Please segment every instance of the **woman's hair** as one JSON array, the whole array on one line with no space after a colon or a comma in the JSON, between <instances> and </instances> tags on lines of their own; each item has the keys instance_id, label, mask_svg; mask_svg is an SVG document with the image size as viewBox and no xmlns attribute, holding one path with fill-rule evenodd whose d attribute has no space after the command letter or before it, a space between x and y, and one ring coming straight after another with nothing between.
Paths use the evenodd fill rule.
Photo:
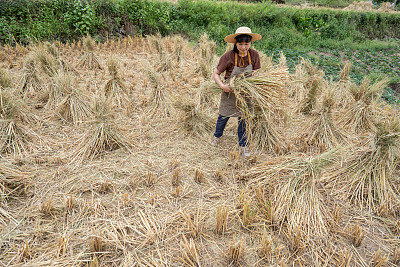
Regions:
<instances>
[{"instance_id":1,"label":"woman's hair","mask_svg":"<svg viewBox=\"0 0 400 267\"><path fill-rule=\"evenodd\" d=\"M251 42L252 38L250 35L244 34L242 34L235 37L236 42L234 45L233 51L236 53L240 53L239 52L237 48L236 43L239 43L245 42L247 43Z\"/></svg>"}]
</instances>

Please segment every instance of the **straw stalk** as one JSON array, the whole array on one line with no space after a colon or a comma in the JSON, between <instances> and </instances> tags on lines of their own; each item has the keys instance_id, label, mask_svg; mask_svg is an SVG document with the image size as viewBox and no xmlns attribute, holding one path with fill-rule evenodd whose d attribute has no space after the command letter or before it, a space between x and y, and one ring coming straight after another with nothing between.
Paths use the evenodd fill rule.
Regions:
<instances>
[{"instance_id":1,"label":"straw stalk","mask_svg":"<svg viewBox=\"0 0 400 267\"><path fill-rule=\"evenodd\" d=\"M216 220L216 233L219 235L223 234L226 230L227 226L228 208L227 206L221 205L217 207Z\"/></svg>"},{"instance_id":2,"label":"straw stalk","mask_svg":"<svg viewBox=\"0 0 400 267\"><path fill-rule=\"evenodd\" d=\"M188 266L197 267L201 266L200 261L198 249L195 243L191 237L189 240L189 242L183 234L183 241L180 242L181 247L182 255L179 259L182 263Z\"/></svg>"}]
</instances>

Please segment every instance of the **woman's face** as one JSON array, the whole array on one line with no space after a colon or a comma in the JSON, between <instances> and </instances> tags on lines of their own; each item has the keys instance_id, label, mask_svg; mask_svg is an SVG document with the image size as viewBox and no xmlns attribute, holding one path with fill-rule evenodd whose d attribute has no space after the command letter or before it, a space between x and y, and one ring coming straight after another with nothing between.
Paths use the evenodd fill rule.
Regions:
<instances>
[{"instance_id":1,"label":"woman's face","mask_svg":"<svg viewBox=\"0 0 400 267\"><path fill-rule=\"evenodd\" d=\"M251 42L241 42L239 43L240 42L236 43L237 48L240 54L247 54L247 52L249 49L251 45Z\"/></svg>"}]
</instances>

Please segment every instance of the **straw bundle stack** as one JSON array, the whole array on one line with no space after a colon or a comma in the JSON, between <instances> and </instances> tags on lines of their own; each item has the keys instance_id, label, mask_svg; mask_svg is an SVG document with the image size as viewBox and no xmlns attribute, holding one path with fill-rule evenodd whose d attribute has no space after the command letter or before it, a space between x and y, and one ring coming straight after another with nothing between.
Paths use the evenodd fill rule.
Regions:
<instances>
[{"instance_id":1,"label":"straw bundle stack","mask_svg":"<svg viewBox=\"0 0 400 267\"><path fill-rule=\"evenodd\" d=\"M203 78L208 79L211 77L214 70L217 64L216 60L216 44L214 41L210 40L208 35L207 34L203 34L200 38L199 43L200 53L200 57L198 65L196 72L199 72L202 76Z\"/></svg>"},{"instance_id":2,"label":"straw bundle stack","mask_svg":"<svg viewBox=\"0 0 400 267\"><path fill-rule=\"evenodd\" d=\"M171 110L170 103L168 97L168 93L166 88L161 80L159 75L154 69L150 69L147 73L150 81L151 81L152 89L150 98L149 102L151 102L151 106L149 112L148 111L149 116L154 116L152 115L158 114L162 116L163 117L168 117L170 114Z\"/></svg>"},{"instance_id":3,"label":"straw bundle stack","mask_svg":"<svg viewBox=\"0 0 400 267\"><path fill-rule=\"evenodd\" d=\"M14 154L14 156L23 154L21 153L26 150L27 136L22 126L18 123L17 118L20 112L20 108L18 104L11 94L5 91L0 91L0 153Z\"/></svg>"},{"instance_id":4,"label":"straw bundle stack","mask_svg":"<svg viewBox=\"0 0 400 267\"><path fill-rule=\"evenodd\" d=\"M350 92L353 97L353 102L351 106L343 116L341 122L344 127L348 127L357 134L370 131L376 128L374 126L377 115L380 113L378 101L382 94L384 89L387 85L389 79L385 78L380 81L373 83L375 84L370 85L370 81L368 79L364 79L360 86L355 85L350 88Z\"/></svg>"},{"instance_id":5,"label":"straw bundle stack","mask_svg":"<svg viewBox=\"0 0 400 267\"><path fill-rule=\"evenodd\" d=\"M195 105L196 104L188 99L184 99L180 98L174 101L174 106L178 109L184 112L183 118L181 120L183 130L194 135L205 136L209 135L213 128L215 124L211 118L201 111L200 107Z\"/></svg>"},{"instance_id":6,"label":"straw bundle stack","mask_svg":"<svg viewBox=\"0 0 400 267\"><path fill-rule=\"evenodd\" d=\"M299 108L300 112L307 115L311 114L314 109L315 111L318 96L322 93L322 88L324 85L324 72L320 70L313 66L311 61L302 59L301 64L302 68L304 68L305 79L303 81L306 92L305 97L301 101Z\"/></svg>"},{"instance_id":7,"label":"straw bundle stack","mask_svg":"<svg viewBox=\"0 0 400 267\"><path fill-rule=\"evenodd\" d=\"M238 76L231 79L230 84L235 94L237 100L237 104L249 129L248 136L249 141L252 146L257 149L265 149L270 152L275 153L283 152L287 147L282 137L276 129L273 118L281 115L284 105L283 100L285 97L286 93L283 89L288 78L288 73L287 68L276 68L266 73L257 73L253 76L249 77L242 76Z\"/></svg>"},{"instance_id":8,"label":"straw bundle stack","mask_svg":"<svg viewBox=\"0 0 400 267\"><path fill-rule=\"evenodd\" d=\"M25 193L31 182L29 177L29 173L23 172L13 165L6 161L2 160L0 163L0 198L4 199L10 196L20 195Z\"/></svg>"},{"instance_id":9,"label":"straw bundle stack","mask_svg":"<svg viewBox=\"0 0 400 267\"><path fill-rule=\"evenodd\" d=\"M328 231L327 226L327 220L329 213L325 205L319 190L319 184L321 180L321 173L322 169L332 164L337 152L336 150L322 154L317 157L306 158L288 157L278 158L271 161L266 161L258 164L249 170L245 171L242 175L252 183L264 186L271 189L274 193L270 202L274 204L274 214L272 215L277 223L282 227L287 223L288 229L292 231L300 231L306 233L307 237L322 235ZM279 177L279 183L275 177Z\"/></svg>"},{"instance_id":10,"label":"straw bundle stack","mask_svg":"<svg viewBox=\"0 0 400 267\"><path fill-rule=\"evenodd\" d=\"M0 89L10 88L12 85L12 80L9 74L5 69L1 68L0 69Z\"/></svg>"},{"instance_id":11,"label":"straw bundle stack","mask_svg":"<svg viewBox=\"0 0 400 267\"><path fill-rule=\"evenodd\" d=\"M83 39L83 43L86 51L84 55L78 64L78 66L82 66L84 67L92 70L97 69L102 69L100 63L99 59L97 57L94 53L95 45L96 47L96 42L89 36L88 36Z\"/></svg>"},{"instance_id":12,"label":"straw bundle stack","mask_svg":"<svg viewBox=\"0 0 400 267\"><path fill-rule=\"evenodd\" d=\"M112 151L123 147L129 149L133 145L122 135L121 135L119 130L111 121L111 105L108 99L100 96L96 100L94 107L95 122L91 123L84 135L81 137L77 146L72 153L72 158L69 164L74 164L77 166L87 159L91 160L107 151Z\"/></svg>"},{"instance_id":13,"label":"straw bundle stack","mask_svg":"<svg viewBox=\"0 0 400 267\"><path fill-rule=\"evenodd\" d=\"M118 62L116 58L111 58L107 63L109 72L112 78L106 83L104 90L106 96L111 98L114 99L118 107L122 107L123 103L129 101L127 89L120 75L119 74L119 66Z\"/></svg>"},{"instance_id":14,"label":"straw bundle stack","mask_svg":"<svg viewBox=\"0 0 400 267\"><path fill-rule=\"evenodd\" d=\"M80 123L84 122L93 116L93 111L88 103L90 103L89 98L84 92L77 89L73 89L73 91L66 96L58 105L55 112L56 112L57 116L64 120L68 122L72 122L74 125L78 125Z\"/></svg>"},{"instance_id":15,"label":"straw bundle stack","mask_svg":"<svg viewBox=\"0 0 400 267\"><path fill-rule=\"evenodd\" d=\"M348 61L347 61L342 68L339 75L339 80L337 84L337 88L335 91L335 97L337 101L336 105L340 107L345 107L351 102L352 98L351 94L349 93L349 89L352 84L351 80L350 79L350 73L352 66L352 62Z\"/></svg>"},{"instance_id":16,"label":"straw bundle stack","mask_svg":"<svg viewBox=\"0 0 400 267\"><path fill-rule=\"evenodd\" d=\"M35 93L42 90L43 88L43 81L40 77L39 73L39 69L36 62L34 53L29 53L31 54L28 54L24 61L23 70L23 75L20 82L21 84L21 90L25 95L26 96L30 96L30 94L36 95L35 94Z\"/></svg>"},{"instance_id":17,"label":"straw bundle stack","mask_svg":"<svg viewBox=\"0 0 400 267\"><path fill-rule=\"evenodd\" d=\"M387 210L393 210L396 206L398 209L400 202L399 190L395 186L399 184L399 178L393 174L400 158L400 121L396 118L392 117L386 121L377 125L377 131L368 142L370 146L368 149L363 146L344 160L341 164L340 168L337 167L327 173L324 179L332 188L334 194L341 198L348 199L358 204L362 207L367 206L369 210L376 211L383 208Z\"/></svg>"},{"instance_id":18,"label":"straw bundle stack","mask_svg":"<svg viewBox=\"0 0 400 267\"><path fill-rule=\"evenodd\" d=\"M325 95L322 103L322 107L316 112L311 115L311 119L309 123L303 128L303 133L300 137L301 142L306 145L309 146L315 147L320 152L326 151L328 149L332 149L346 142L346 134L337 126L333 120L332 115L332 109L334 105L335 100L333 91L331 91Z\"/></svg>"}]
</instances>

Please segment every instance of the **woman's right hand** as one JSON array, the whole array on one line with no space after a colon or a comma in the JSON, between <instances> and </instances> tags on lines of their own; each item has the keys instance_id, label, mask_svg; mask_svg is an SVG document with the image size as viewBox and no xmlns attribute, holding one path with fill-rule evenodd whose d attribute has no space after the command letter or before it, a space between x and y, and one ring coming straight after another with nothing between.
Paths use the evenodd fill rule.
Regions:
<instances>
[{"instance_id":1,"label":"woman's right hand","mask_svg":"<svg viewBox=\"0 0 400 267\"><path fill-rule=\"evenodd\" d=\"M231 89L229 85L225 84L221 86L221 89L226 93L230 93L231 91Z\"/></svg>"}]
</instances>

